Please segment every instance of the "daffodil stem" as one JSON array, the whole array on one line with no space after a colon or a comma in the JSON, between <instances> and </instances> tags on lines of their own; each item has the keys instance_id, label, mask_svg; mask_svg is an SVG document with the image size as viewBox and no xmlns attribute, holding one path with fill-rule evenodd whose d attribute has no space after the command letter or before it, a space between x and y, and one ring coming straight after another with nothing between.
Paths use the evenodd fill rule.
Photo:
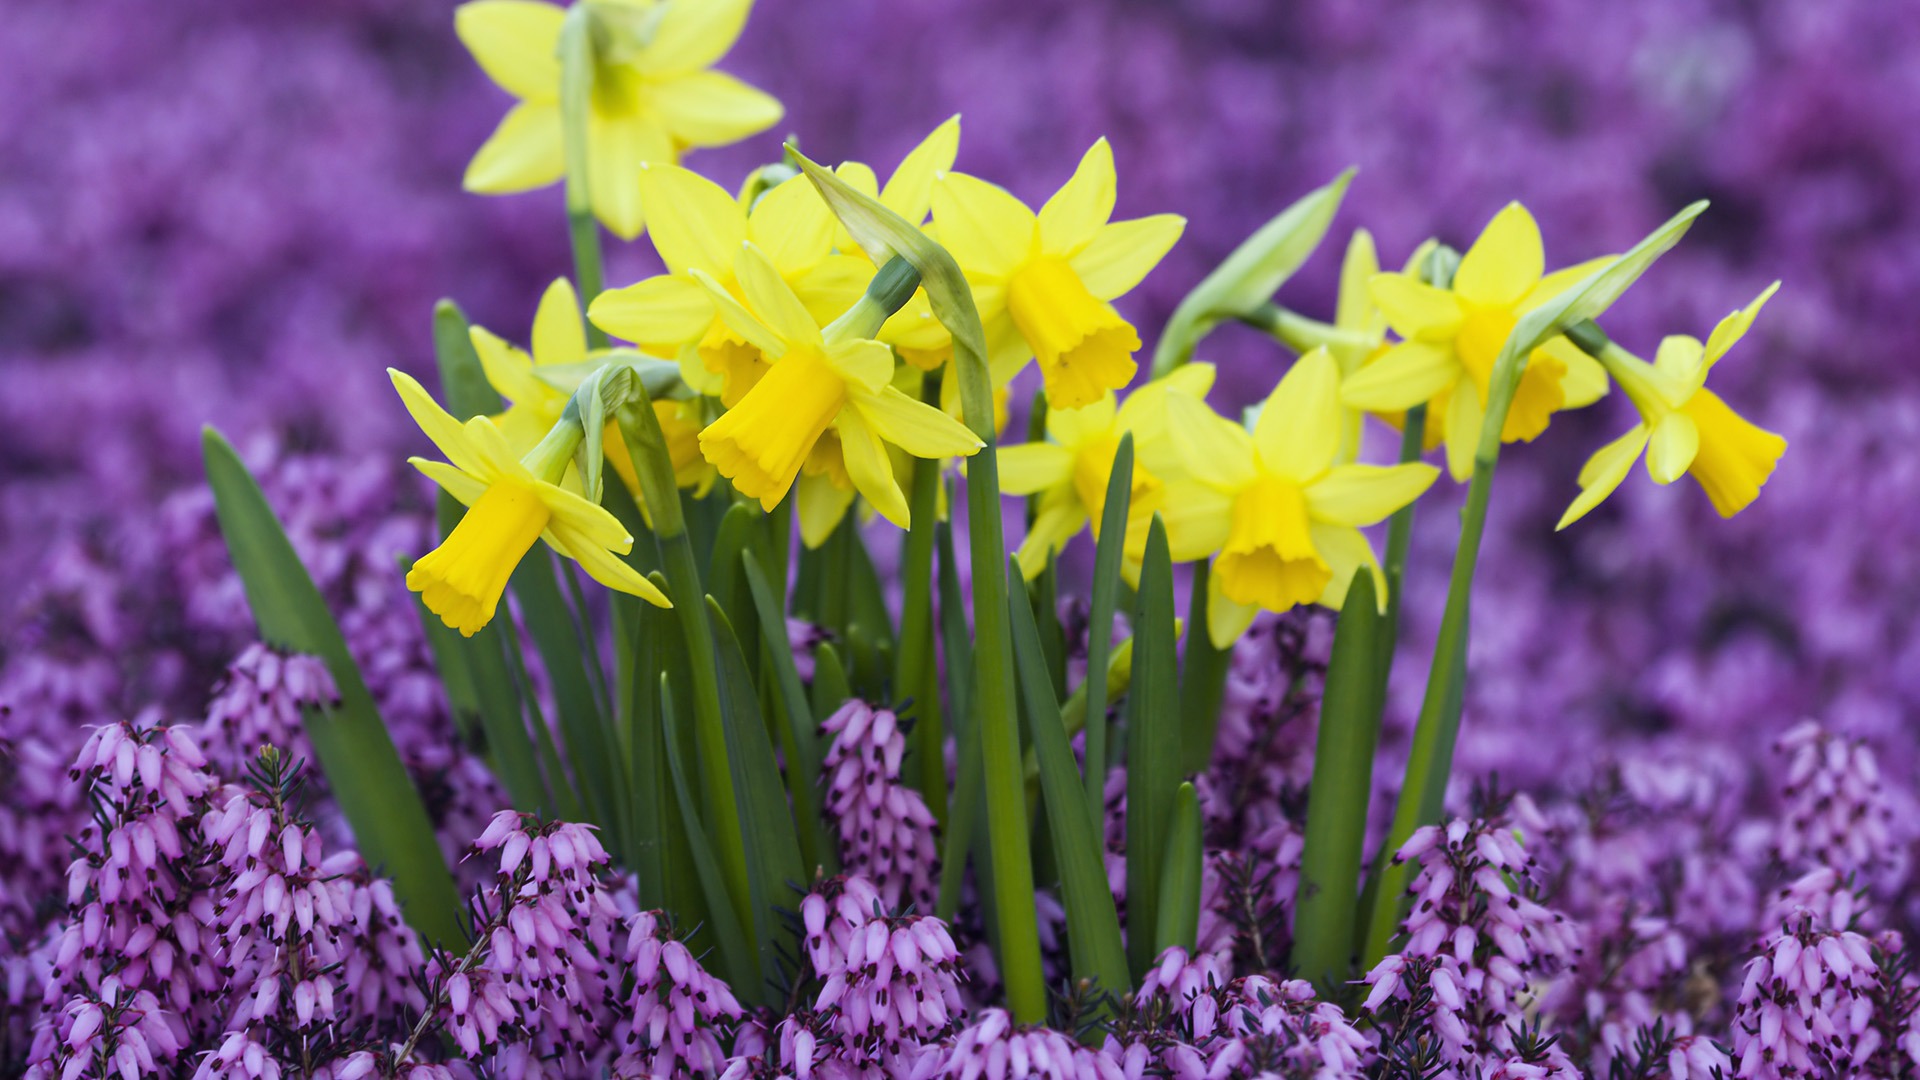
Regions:
<instances>
[{"instance_id":1,"label":"daffodil stem","mask_svg":"<svg viewBox=\"0 0 1920 1080\"><path fill-rule=\"evenodd\" d=\"M1319 347L1347 346L1366 347L1374 344L1376 340L1358 332L1342 329L1332 324L1301 315L1275 303L1268 302L1240 316L1240 321L1263 331L1293 351L1303 354Z\"/></svg>"},{"instance_id":2,"label":"daffodil stem","mask_svg":"<svg viewBox=\"0 0 1920 1080\"><path fill-rule=\"evenodd\" d=\"M1409 869L1391 858L1419 826L1436 822L1441 814L1462 712L1471 593L1505 421L1518 385L1523 357L1504 349L1490 380L1489 398L1469 487L1449 590L1399 801L1379 862L1378 883L1366 935L1362 967L1369 968L1386 954L1399 927Z\"/></svg>"},{"instance_id":3,"label":"daffodil stem","mask_svg":"<svg viewBox=\"0 0 1920 1080\"><path fill-rule=\"evenodd\" d=\"M902 546L901 574L904 590L894 693L899 698L913 697L917 714L912 735L914 785L921 793L937 821L944 823L947 816L947 782L944 752L944 728L940 706L932 607L934 542L937 520L940 462L916 458L912 464L909 527ZM922 399L938 400L938 382L924 375Z\"/></svg>"},{"instance_id":4,"label":"daffodil stem","mask_svg":"<svg viewBox=\"0 0 1920 1080\"><path fill-rule=\"evenodd\" d=\"M603 290L604 276L598 224L593 211L590 186L588 121L593 81L590 4L576 4L567 11L560 34L562 139L565 170L565 198L577 291L583 309ZM588 321L586 327L589 348L606 348L608 343L605 333Z\"/></svg>"}]
</instances>

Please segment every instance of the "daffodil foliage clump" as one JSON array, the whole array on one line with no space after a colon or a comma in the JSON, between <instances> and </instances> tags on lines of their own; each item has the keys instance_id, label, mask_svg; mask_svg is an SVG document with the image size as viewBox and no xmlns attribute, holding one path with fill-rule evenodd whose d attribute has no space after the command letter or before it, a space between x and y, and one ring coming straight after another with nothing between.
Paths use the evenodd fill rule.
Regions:
<instances>
[{"instance_id":1,"label":"daffodil foliage clump","mask_svg":"<svg viewBox=\"0 0 1920 1080\"><path fill-rule=\"evenodd\" d=\"M216 432L205 443L218 518L261 635L199 735L148 721L109 728L86 744L69 774L93 806L41 970L42 1007L24 1038L30 1075L365 1076L1326 1076L1825 1075L1844 1067L1898 1070L1920 1050L1904 944L1873 919L1867 876L1896 872L1898 844L1869 750L1808 726L1782 737L1794 765L1773 872L1787 886L1740 926L1763 939L1741 989L1684 1001L1703 915L1733 891L1724 867L1685 864L1694 889L1645 908L1548 888L1597 842L1598 818L1490 794L1443 814L1461 716L1477 558L1500 455L1619 388L1641 421L1588 460L1557 527L1573 526L1645 463L1654 484L1691 477L1725 518L1757 498L1786 446L1706 386L1775 291L1637 357L1596 322L1706 208L1689 205L1626 252L1549 263L1539 224L1515 202L1459 247L1433 239L1385 268L1365 229L1346 242L1336 310L1318 319L1276 299L1331 232L1351 171L1284 208L1190 292L1146 354L1142 332L1115 307L1179 240L1186 221L1172 212L1116 221L1116 149L1096 140L1037 209L962 165L960 117L939 125L899 162L821 164L794 143L747 176L716 181L682 162L778 124L779 102L715 68L746 23L747 3L475 0L456 12L459 39L514 102L466 171L467 189L495 195L564 184L574 265L539 297L524 344L436 310L437 398L414 372L390 372L400 401L438 453L410 461L440 488L438 540L409 551L405 568L452 725L506 803L452 844L384 718L386 680L369 679L252 477ZM1445 612L1391 820L1369 836L1377 752L1412 530L1457 531L1416 504L1447 483L1466 486ZM1228 320L1264 329L1276 344L1272 390L1242 415L1216 412L1204 338ZM357 851L329 857L287 754L307 759ZM632 282L605 281L601 233L653 247L665 272ZM1294 775L1273 759L1272 727L1317 708L1319 735ZM1643 782L1611 828L1652 830L1663 796Z\"/></svg>"}]
</instances>

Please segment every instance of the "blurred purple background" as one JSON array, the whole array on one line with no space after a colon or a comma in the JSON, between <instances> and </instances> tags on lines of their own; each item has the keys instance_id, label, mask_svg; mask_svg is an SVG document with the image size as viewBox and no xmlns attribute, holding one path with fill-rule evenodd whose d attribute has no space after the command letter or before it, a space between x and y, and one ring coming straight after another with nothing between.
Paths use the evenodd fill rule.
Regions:
<instances>
[{"instance_id":1,"label":"blurred purple background","mask_svg":"<svg viewBox=\"0 0 1920 1080\"><path fill-rule=\"evenodd\" d=\"M1703 333L1776 276L1786 287L1715 380L1734 407L1789 436L1791 450L1756 507L1722 524L1690 481L1660 490L1638 473L1602 511L1561 537L1550 532L1583 457L1630 423L1623 400L1568 416L1504 461L1477 609L1465 764L1549 773L1623 730L1770 737L1806 711L1913 752L1904 719L1920 701L1919 471L1920 394L1912 297L1920 288L1919 10L1879 0L1778 4L1659 0L1615 4L1204 0L1181 4L1033 0L765 3L725 67L784 99L790 115L778 132L688 162L729 186L793 132L816 157L891 163L945 115L964 114L960 167L1044 198L1098 134L1114 141L1122 215L1174 210L1190 217L1187 238L1125 308L1148 339L1176 299L1264 218L1350 163L1361 170L1334 239L1280 298L1309 314L1327 315L1344 232L1365 224L1393 263L1430 233L1464 246L1499 205L1516 197L1535 209L1554 265L1620 249L1693 197L1715 201L1699 228L1605 321L1629 347L1650 355L1661 333ZM15 0L0 51L0 581L23 582L51 552L79 547L108 568L152 523L163 495L198 478L196 430L205 421L258 446L382 456L417 443L381 369L430 370L429 305L445 295L509 338L524 336L541 285L568 268L558 191L485 199L459 192L460 170L508 104L453 39L451 4L390 0L71 2ZM1202 353L1227 369L1220 405L1269 387L1287 359L1249 332L1227 328ZM1423 503L1412 618L1433 621L1451 540L1445 502ZM613 256L612 281L631 281L651 260L647 244ZM1529 742L1546 723L1564 740L1550 758ZM0 595L0 622L16 620L21 597ZM1404 662L1405 691L1417 692L1423 665Z\"/></svg>"}]
</instances>

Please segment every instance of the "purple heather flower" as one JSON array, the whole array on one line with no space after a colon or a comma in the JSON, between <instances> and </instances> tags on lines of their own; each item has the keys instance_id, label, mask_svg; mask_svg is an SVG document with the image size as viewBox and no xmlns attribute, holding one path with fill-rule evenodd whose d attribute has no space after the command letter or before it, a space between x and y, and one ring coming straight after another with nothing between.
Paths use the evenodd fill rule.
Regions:
<instances>
[{"instance_id":1,"label":"purple heather flower","mask_svg":"<svg viewBox=\"0 0 1920 1080\"><path fill-rule=\"evenodd\" d=\"M1782 862L1791 868L1830 868L1839 872L1877 876L1904 864L1904 838L1896 831L1894 810L1882 783L1874 752L1862 741L1836 736L1809 719L1791 728L1775 742L1776 749L1788 757L1789 765L1782 797L1784 804L1777 851Z\"/></svg>"},{"instance_id":2,"label":"purple heather flower","mask_svg":"<svg viewBox=\"0 0 1920 1080\"><path fill-rule=\"evenodd\" d=\"M199 738L220 771L238 776L263 746L276 747L298 761L313 761L311 745L305 734L302 712L304 707L329 708L339 704L339 694L325 662L316 657L282 652L257 641L246 648L228 667L226 675L215 689Z\"/></svg>"},{"instance_id":3,"label":"purple heather flower","mask_svg":"<svg viewBox=\"0 0 1920 1080\"><path fill-rule=\"evenodd\" d=\"M612 1068L616 1077L696 1076L712 1078L728 1066L719 1038L743 1015L741 1007L725 984L707 972L686 946L669 933L662 913L646 911L635 914L630 923L625 957L634 981L614 1028L614 1041L620 1053Z\"/></svg>"},{"instance_id":4,"label":"purple heather flower","mask_svg":"<svg viewBox=\"0 0 1920 1080\"><path fill-rule=\"evenodd\" d=\"M937 891L933 877L939 861L935 840L936 821L919 793L901 781L901 766L906 740L893 711L877 710L854 698L822 722L821 728L834 738L821 765L826 789L825 810L838 827L842 862L849 873L871 879L889 911L909 904L921 908L931 908Z\"/></svg>"},{"instance_id":5,"label":"purple heather flower","mask_svg":"<svg viewBox=\"0 0 1920 1080\"><path fill-rule=\"evenodd\" d=\"M915 1058L922 1049L940 1041L962 1020L964 1009L959 988L963 975L958 950L943 921L929 916L891 916L877 888L861 877L841 877L826 882L801 902L802 944L809 966L821 985L812 1010L828 1018L842 1060L853 1066L873 1062L889 1065Z\"/></svg>"}]
</instances>

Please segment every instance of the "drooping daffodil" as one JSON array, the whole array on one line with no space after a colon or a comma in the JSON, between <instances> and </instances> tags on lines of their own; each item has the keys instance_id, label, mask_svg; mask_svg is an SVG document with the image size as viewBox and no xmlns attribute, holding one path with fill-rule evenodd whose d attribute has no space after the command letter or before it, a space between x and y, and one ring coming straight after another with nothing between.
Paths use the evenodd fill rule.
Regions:
<instances>
[{"instance_id":1,"label":"drooping daffodil","mask_svg":"<svg viewBox=\"0 0 1920 1080\"><path fill-rule=\"evenodd\" d=\"M589 191L596 216L616 235L631 241L643 230L645 202L635 184L642 163L676 163L686 150L730 144L765 130L781 120L783 108L775 98L726 74L708 69L731 48L744 25L752 0L709 0L697 4L650 0L599 0L600 33L592 34L594 59L587 125ZM473 0L455 10L456 33L491 79L519 100L469 163L463 183L468 192L509 195L558 182L564 172L558 44L567 9L537 0Z\"/></svg>"},{"instance_id":2,"label":"drooping daffodil","mask_svg":"<svg viewBox=\"0 0 1920 1080\"><path fill-rule=\"evenodd\" d=\"M1386 602L1386 581L1361 526L1373 525L1414 500L1432 484L1439 470L1422 462L1383 466L1336 463L1340 444L1339 371L1337 363L1324 347L1301 357L1260 407L1251 432L1216 415L1199 400L1182 395L1166 394L1169 431L1190 478L1167 486L1164 511L1172 557L1182 561L1215 556L1208 580L1209 637L1224 649L1244 633L1259 610L1278 612L1315 602L1337 609L1343 604L1354 574L1364 569L1374 574L1381 604Z\"/></svg>"},{"instance_id":3,"label":"drooping daffodil","mask_svg":"<svg viewBox=\"0 0 1920 1080\"><path fill-rule=\"evenodd\" d=\"M697 270L718 283L736 300L743 296L733 267L743 243L753 243L821 326L858 300L873 270L863 257L833 254L834 216L808 179L794 176L762 194L750 210L719 186L691 171L671 165L650 165L640 170L639 188L655 216L650 236L669 272L595 297L588 317L609 334L635 342L646 351L678 358L685 383L732 406L766 373L770 358L731 326L694 275Z\"/></svg>"},{"instance_id":4,"label":"drooping daffodil","mask_svg":"<svg viewBox=\"0 0 1920 1080\"><path fill-rule=\"evenodd\" d=\"M1131 381L1137 367L1133 355L1141 343L1136 331L1108 302L1134 288L1180 237L1186 220L1170 213L1111 223L1117 185L1111 149L1103 138L1087 150L1074 174L1037 214L1004 189L970 175L948 172L934 186L932 205L934 233L967 274L986 331L995 385L1005 384L1030 356L1038 356L1051 409L1081 409Z\"/></svg>"},{"instance_id":5,"label":"drooping daffodil","mask_svg":"<svg viewBox=\"0 0 1920 1080\"><path fill-rule=\"evenodd\" d=\"M903 529L909 524L909 508L888 461L887 442L921 458L969 456L985 445L968 428L939 410L915 400L889 384L895 369L892 351L883 343L857 335L828 337L768 256L749 242L738 247L733 277L743 297L737 300L726 285L700 269L692 270L731 330L769 359L765 373L740 400L699 434L702 452L738 490L770 511L783 499L822 438L830 429L837 438L848 479L878 512Z\"/></svg>"},{"instance_id":6,"label":"drooping daffodil","mask_svg":"<svg viewBox=\"0 0 1920 1080\"><path fill-rule=\"evenodd\" d=\"M1428 404L1427 424L1439 426L1452 476L1463 481L1470 478L1496 360L1518 318L1604 266L1607 260L1595 260L1546 275L1540 231L1530 213L1516 202L1497 213L1461 260L1449 289L1430 284L1411 273L1384 273L1371 278L1371 293L1392 329L1403 339L1345 381L1341 398L1350 407L1382 413ZM1503 441L1529 441L1544 431L1555 411L1589 405L1605 394L1608 383L1601 366L1562 338L1556 338L1531 353L1501 431Z\"/></svg>"},{"instance_id":7,"label":"drooping daffodil","mask_svg":"<svg viewBox=\"0 0 1920 1080\"><path fill-rule=\"evenodd\" d=\"M469 508L457 526L437 548L418 559L409 570L405 582L450 627L469 637L492 620L511 573L537 540L543 539L558 554L576 561L595 581L663 607L671 606L665 595L619 556L631 551L632 536L608 510L562 487L559 482L579 438L546 440L521 457L491 419L477 416L462 424L442 409L416 380L390 368L389 374L411 416L448 459L445 463L416 457L409 462Z\"/></svg>"},{"instance_id":8,"label":"drooping daffodil","mask_svg":"<svg viewBox=\"0 0 1920 1080\"><path fill-rule=\"evenodd\" d=\"M1562 530L1594 509L1621 484L1644 450L1649 475L1663 486L1691 473L1722 517L1732 517L1754 501L1786 449L1786 439L1741 417L1703 384L1712 368L1749 329L1762 307L1780 286L1775 281L1749 305L1721 319L1704 345L1696 338L1679 334L1664 338L1651 365L1613 346L1602 349L1600 358L1642 417L1638 425L1591 456L1578 477L1582 491L1555 527Z\"/></svg>"},{"instance_id":9,"label":"drooping daffodil","mask_svg":"<svg viewBox=\"0 0 1920 1080\"><path fill-rule=\"evenodd\" d=\"M998 450L1001 488L1006 495L1039 495L1038 511L1017 554L1022 571L1030 581L1046 568L1049 557L1089 524L1098 542L1109 479L1122 437L1130 433L1135 441L1123 565L1131 581L1137 574L1152 518L1163 507L1166 481L1185 472L1168 433L1167 395L1180 395L1201 402L1212 386L1216 370L1208 363L1189 363L1131 393L1122 403L1110 392L1080 410L1050 410L1046 416L1047 441L1008 446Z\"/></svg>"}]
</instances>

